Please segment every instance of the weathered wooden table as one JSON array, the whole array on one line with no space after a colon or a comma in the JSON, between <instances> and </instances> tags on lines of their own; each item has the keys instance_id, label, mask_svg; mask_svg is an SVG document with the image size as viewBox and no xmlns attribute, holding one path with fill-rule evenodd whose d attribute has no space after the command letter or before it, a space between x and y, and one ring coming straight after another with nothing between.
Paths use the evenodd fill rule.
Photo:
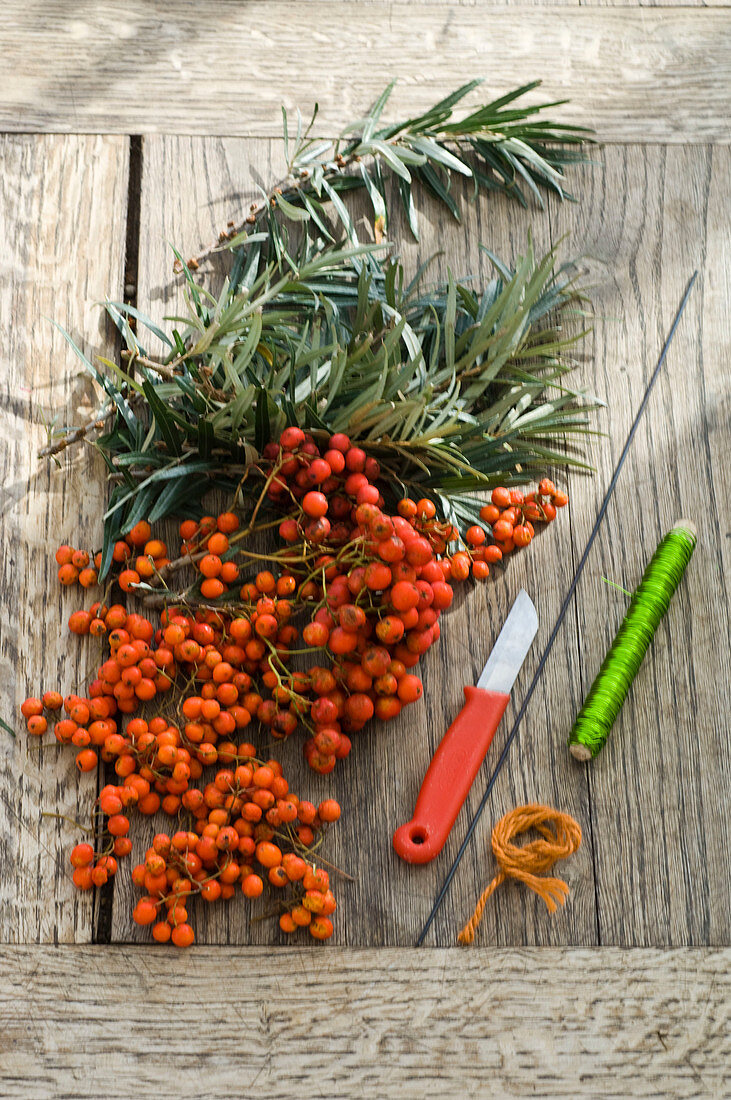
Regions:
<instances>
[{"instance_id":1,"label":"weathered wooden table","mask_svg":"<svg viewBox=\"0 0 731 1100\"><path fill-rule=\"evenodd\" d=\"M49 1L40 6L8 0L0 13L5 79L0 96L0 324L1 614L0 715L19 729L15 740L0 729L0 1092L13 1097L137 1096L158 1086L190 1098L237 1094L269 1096L727 1096L730 937L728 528L729 406L730 13L725 7L494 6L484 3L294 3ZM106 488L101 464L89 450L56 468L36 460L47 423L94 401L89 385L49 317L66 327L89 354L116 354L115 338L96 303L128 296L153 318L169 313L180 290L172 271L169 241L191 255L246 209L257 181L280 173L279 106L320 102L322 134L359 113L395 74L399 109L420 109L470 76L484 75L495 94L541 75L549 98L571 97L570 117L598 128L594 164L573 175L578 203L523 210L500 197L468 207L461 226L426 204L421 244L403 238L411 266L439 249L438 270L487 277L480 241L508 260L520 252L530 229L539 250L563 239L562 254L583 256L595 308L594 331L578 346L580 380L607 403L591 453L597 474L569 478L571 508L534 546L450 611L440 642L424 663L425 699L389 728L362 735L352 758L329 779L309 774L292 743L281 756L300 791L332 792L346 807L328 854L356 878L340 888L335 946L286 948L272 922L252 923L240 903L195 914L198 947L185 954L140 944L148 937L131 923L129 862L101 901L73 891L66 860L69 827L54 814L84 818L97 794L94 776L79 777L68 754L28 744L16 708L37 685L72 687L95 662L65 627L75 596L58 592L52 552L61 540L98 544ZM441 859L421 869L401 864L390 848L390 835L412 805L428 758L460 704L463 683L477 673L521 584L533 595L542 622L523 685L539 659L683 288L695 267L700 277L546 672L425 950L412 947L467 825L464 812ZM589 767L577 766L564 747L573 718L622 617L627 602L603 577L632 588L660 537L680 515L694 519L701 533L694 557L603 755ZM581 851L559 870L572 889L567 906L552 919L535 896L508 884L491 899L475 950L454 949L455 936L493 872L489 841L492 824L516 804L534 800L561 807L581 821ZM468 800L474 810L487 774Z\"/></svg>"}]
</instances>

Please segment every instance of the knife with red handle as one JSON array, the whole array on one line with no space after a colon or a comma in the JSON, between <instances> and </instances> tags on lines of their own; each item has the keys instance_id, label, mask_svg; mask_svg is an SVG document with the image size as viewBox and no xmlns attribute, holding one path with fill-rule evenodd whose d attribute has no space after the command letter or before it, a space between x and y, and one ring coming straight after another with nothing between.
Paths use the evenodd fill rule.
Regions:
<instances>
[{"instance_id":1,"label":"knife with red handle","mask_svg":"<svg viewBox=\"0 0 731 1100\"><path fill-rule=\"evenodd\" d=\"M521 589L505 622L476 686L465 686L465 704L445 734L435 752L421 786L412 820L398 828L393 837L394 848L400 857L409 863L426 863L435 858L442 849L485 757L509 700L511 688L537 632L538 622L535 607L525 591Z\"/></svg>"}]
</instances>

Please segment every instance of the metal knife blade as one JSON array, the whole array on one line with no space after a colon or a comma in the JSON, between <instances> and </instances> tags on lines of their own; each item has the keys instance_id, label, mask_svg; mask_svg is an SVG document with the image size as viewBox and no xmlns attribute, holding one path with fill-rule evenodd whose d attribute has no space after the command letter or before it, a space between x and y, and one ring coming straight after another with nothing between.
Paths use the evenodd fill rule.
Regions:
<instances>
[{"instance_id":1,"label":"metal knife blade","mask_svg":"<svg viewBox=\"0 0 731 1100\"><path fill-rule=\"evenodd\" d=\"M516 598L477 682L477 687L485 690L509 694L538 629L538 616L533 603L525 590L521 589Z\"/></svg>"}]
</instances>

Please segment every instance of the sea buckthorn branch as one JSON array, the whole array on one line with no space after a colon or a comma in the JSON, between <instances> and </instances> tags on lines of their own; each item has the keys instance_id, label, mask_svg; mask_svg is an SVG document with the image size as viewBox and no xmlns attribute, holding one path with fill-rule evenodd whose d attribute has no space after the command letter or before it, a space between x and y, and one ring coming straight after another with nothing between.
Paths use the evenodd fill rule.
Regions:
<instances>
[{"instance_id":1,"label":"sea buckthorn branch","mask_svg":"<svg viewBox=\"0 0 731 1100\"><path fill-rule=\"evenodd\" d=\"M118 476L106 518L105 544L118 539L144 513L160 519L201 499L211 487L242 498L250 467L259 467L266 443L296 422L312 428L313 442L342 431L383 457L389 476L383 483L391 510L402 491L432 500L443 519L460 524L467 516L469 492L524 480L547 465L583 465L576 454L562 445L566 435L590 431L588 415L597 403L565 385L565 375L575 365L566 352L575 338L565 322L582 307L582 296L567 268L555 269L555 252L537 259L530 245L511 270L491 255L497 275L480 293L450 277L445 285L423 291L405 279L401 266L373 246L332 247L308 239L294 258L285 247L243 288L235 269L218 300L189 280L192 322L183 335L176 331L159 380L150 366L128 400L114 380L82 360L113 401L116 415L108 433L95 441ZM136 335L132 352L144 360Z\"/></svg>"},{"instance_id":2,"label":"sea buckthorn branch","mask_svg":"<svg viewBox=\"0 0 731 1100\"><path fill-rule=\"evenodd\" d=\"M51 431L49 431L49 443L37 452L38 458L51 457L56 456L69 447L85 439L88 433L93 430L101 431L113 410L111 402L106 402L81 425L77 428L65 431L55 442L50 442Z\"/></svg>"},{"instance_id":3,"label":"sea buckthorn branch","mask_svg":"<svg viewBox=\"0 0 731 1100\"><path fill-rule=\"evenodd\" d=\"M241 224L231 220L214 243L187 261L188 270L196 270L213 251L240 249L258 229L275 238L265 252L269 259L287 244L273 226L274 212L313 231L331 235L325 220L329 211L350 240L357 241L354 226L341 197L354 188L365 188L372 204L376 239L386 234L389 217L389 191L384 182L390 174L399 181L398 195L412 233L418 240L418 225L412 185L418 182L455 217L459 216L451 182L455 173L471 180L475 191L501 189L525 206L527 193L541 206L540 186L556 191L561 198L569 198L563 173L565 165L585 159L580 149L591 131L570 125L559 125L533 118L554 105L516 106L519 99L539 85L533 82L468 112L460 121L454 119L454 108L481 83L473 79L417 118L386 124L380 119L395 84L388 84L365 118L345 127L339 141L318 141L310 136L318 107L305 131L298 111L297 135L290 135L287 112L283 109L286 175L252 204ZM175 272L184 272L182 257L176 257Z\"/></svg>"}]
</instances>

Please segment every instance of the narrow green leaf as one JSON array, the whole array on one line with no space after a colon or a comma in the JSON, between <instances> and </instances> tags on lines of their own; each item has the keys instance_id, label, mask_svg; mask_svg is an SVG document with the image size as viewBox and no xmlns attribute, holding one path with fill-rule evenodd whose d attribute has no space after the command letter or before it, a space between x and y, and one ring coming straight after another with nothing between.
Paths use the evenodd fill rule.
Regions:
<instances>
[{"instance_id":1,"label":"narrow green leaf","mask_svg":"<svg viewBox=\"0 0 731 1100\"><path fill-rule=\"evenodd\" d=\"M182 440L171 415L157 393L155 386L148 380L144 380L142 387L157 425L169 451L173 455L178 456L182 455Z\"/></svg>"},{"instance_id":2,"label":"narrow green leaf","mask_svg":"<svg viewBox=\"0 0 731 1100\"><path fill-rule=\"evenodd\" d=\"M412 188L411 183L400 177L398 180L399 189L403 205L411 232L415 240L419 242L418 220L412 192Z\"/></svg>"},{"instance_id":3,"label":"narrow green leaf","mask_svg":"<svg viewBox=\"0 0 731 1100\"><path fill-rule=\"evenodd\" d=\"M68 332L59 324L51 319L51 323L60 331L64 338L78 357L88 372L103 389L114 402L131 432L136 432L136 418L127 400L113 384L95 368L91 362L78 347Z\"/></svg>"},{"instance_id":4,"label":"narrow green leaf","mask_svg":"<svg viewBox=\"0 0 731 1100\"><path fill-rule=\"evenodd\" d=\"M289 220L297 222L306 222L310 220L310 215L307 210L296 206L286 200L281 194L277 194L276 199L277 205Z\"/></svg>"},{"instance_id":5,"label":"narrow green leaf","mask_svg":"<svg viewBox=\"0 0 731 1100\"><path fill-rule=\"evenodd\" d=\"M0 727L6 731L13 739L16 739L16 734L14 730L5 720L0 717Z\"/></svg>"},{"instance_id":6,"label":"narrow green leaf","mask_svg":"<svg viewBox=\"0 0 731 1100\"><path fill-rule=\"evenodd\" d=\"M261 388L257 397L255 415L255 445L258 452L261 453L266 445L272 439L269 412L269 398L266 390Z\"/></svg>"},{"instance_id":7,"label":"narrow green leaf","mask_svg":"<svg viewBox=\"0 0 731 1100\"><path fill-rule=\"evenodd\" d=\"M384 141L379 140L375 140L371 142L373 150L382 157L395 174L408 182L411 180L411 176L406 166L400 158L397 151Z\"/></svg>"}]
</instances>

